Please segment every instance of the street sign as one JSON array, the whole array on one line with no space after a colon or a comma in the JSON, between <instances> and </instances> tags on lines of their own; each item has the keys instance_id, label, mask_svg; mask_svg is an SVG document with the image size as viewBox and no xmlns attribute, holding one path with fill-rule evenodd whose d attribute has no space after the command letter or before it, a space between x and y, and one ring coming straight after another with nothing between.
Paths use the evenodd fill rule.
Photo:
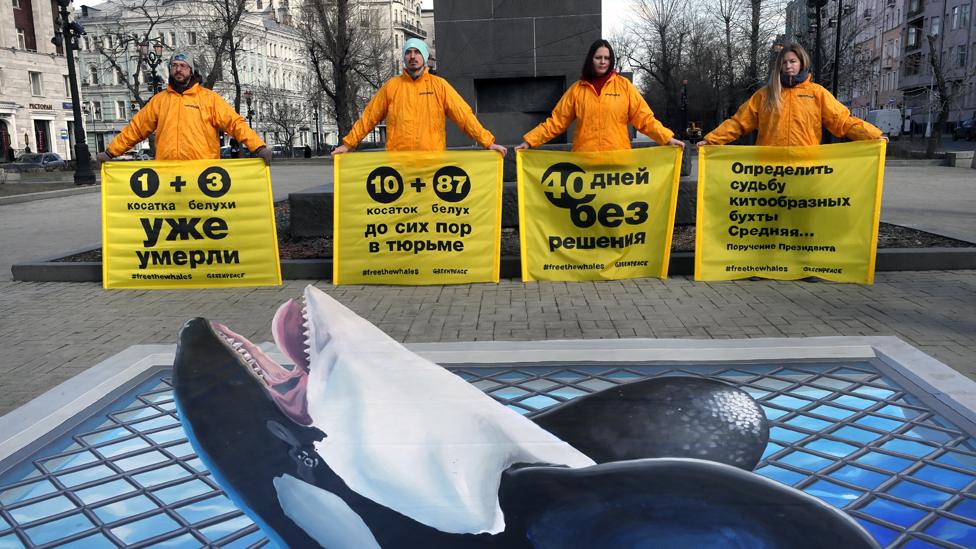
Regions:
<instances>
[{"instance_id":1,"label":"street sign","mask_svg":"<svg viewBox=\"0 0 976 549\"><path fill-rule=\"evenodd\" d=\"M60 139L63 140L68 140L69 138L68 130L66 129L61 129L60 132Z\"/></svg>"}]
</instances>

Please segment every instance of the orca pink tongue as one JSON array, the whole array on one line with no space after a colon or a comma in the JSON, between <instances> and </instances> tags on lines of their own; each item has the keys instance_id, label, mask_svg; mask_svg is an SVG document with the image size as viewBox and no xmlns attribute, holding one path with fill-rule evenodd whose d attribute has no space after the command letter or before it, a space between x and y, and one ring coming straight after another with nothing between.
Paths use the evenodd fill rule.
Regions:
<instances>
[{"instance_id":1,"label":"orca pink tongue","mask_svg":"<svg viewBox=\"0 0 976 549\"><path fill-rule=\"evenodd\" d=\"M290 299L279 307L274 316L272 326L273 339L280 350L291 359L296 366L308 373L309 367L308 358L306 354L306 334L305 319L300 305L294 299Z\"/></svg>"}]
</instances>

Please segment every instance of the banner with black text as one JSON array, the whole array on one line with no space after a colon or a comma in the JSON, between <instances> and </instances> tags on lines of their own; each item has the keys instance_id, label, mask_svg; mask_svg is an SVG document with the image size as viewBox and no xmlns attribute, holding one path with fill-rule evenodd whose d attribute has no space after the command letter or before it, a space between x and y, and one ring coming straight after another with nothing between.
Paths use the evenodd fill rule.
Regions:
<instances>
[{"instance_id":1,"label":"banner with black text","mask_svg":"<svg viewBox=\"0 0 976 549\"><path fill-rule=\"evenodd\" d=\"M169 289L245 286L281 285L281 278L269 170L261 159L125 162L121 160L102 164L102 193L103 287L108 288Z\"/></svg>"},{"instance_id":2,"label":"banner with black text","mask_svg":"<svg viewBox=\"0 0 976 549\"><path fill-rule=\"evenodd\" d=\"M799 147L703 146L699 151L695 280L729 280L757 276L771 279L792 280L814 276L837 282L873 283L884 170L885 143L881 140Z\"/></svg>"},{"instance_id":3,"label":"banner with black text","mask_svg":"<svg viewBox=\"0 0 976 549\"><path fill-rule=\"evenodd\" d=\"M519 214L522 280L578 281L667 276L680 172L681 150L676 147L652 147L629 150L584 153L522 150L517 151Z\"/></svg>"},{"instance_id":4,"label":"banner with black text","mask_svg":"<svg viewBox=\"0 0 976 549\"><path fill-rule=\"evenodd\" d=\"M333 284L392 284L415 285L499 282L500 253L502 156L495 151L446 151L442 152L378 152L348 153L336 156L334 167L334 209Z\"/></svg>"}]
</instances>

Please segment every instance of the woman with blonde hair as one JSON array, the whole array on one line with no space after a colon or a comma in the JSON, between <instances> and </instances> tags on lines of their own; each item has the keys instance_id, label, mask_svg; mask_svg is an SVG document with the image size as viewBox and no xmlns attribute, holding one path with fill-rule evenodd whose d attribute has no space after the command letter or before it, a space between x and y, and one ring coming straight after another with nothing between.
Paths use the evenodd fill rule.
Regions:
<instances>
[{"instance_id":1,"label":"woman with blonde hair","mask_svg":"<svg viewBox=\"0 0 976 549\"><path fill-rule=\"evenodd\" d=\"M790 44L779 51L773 64L768 83L739 108L736 114L704 137L697 145L722 145L733 141L742 135L758 129L757 145L784 146L806 146L821 144L823 127L836 137L846 137L852 140L885 139L880 129L856 117L825 88L813 82L809 74L810 58L805 49L797 44Z\"/></svg>"}]
</instances>

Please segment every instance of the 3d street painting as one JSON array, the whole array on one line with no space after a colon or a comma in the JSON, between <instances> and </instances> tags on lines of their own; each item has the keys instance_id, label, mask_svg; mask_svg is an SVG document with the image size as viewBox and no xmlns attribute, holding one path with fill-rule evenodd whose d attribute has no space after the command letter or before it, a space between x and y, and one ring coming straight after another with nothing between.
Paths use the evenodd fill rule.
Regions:
<instances>
[{"instance_id":1,"label":"3d street painting","mask_svg":"<svg viewBox=\"0 0 976 549\"><path fill-rule=\"evenodd\" d=\"M495 401L458 376L413 353L321 291L308 286L302 305L292 299L278 310L271 327L277 344L295 366L281 366L258 347L222 324L201 319L188 321L180 334L173 374L176 403L189 439L222 488L271 538L283 547L383 548L750 547L878 547L877 542L851 516L815 497L752 472L768 444L769 428L762 408L748 393L718 379L665 377L621 385L566 402L530 419Z\"/></svg>"},{"instance_id":2,"label":"3d street painting","mask_svg":"<svg viewBox=\"0 0 976 549\"><path fill-rule=\"evenodd\" d=\"M0 420L0 547L333 547L433 547L856 546L969 548L976 546L976 417L966 403L974 383L894 337L789 338L761 340L649 340L645 339L412 344L416 356L320 292L308 288L303 302L283 305L272 325L277 343L252 344L220 324L200 319L187 322L179 346L132 346Z\"/></svg>"}]
</instances>

